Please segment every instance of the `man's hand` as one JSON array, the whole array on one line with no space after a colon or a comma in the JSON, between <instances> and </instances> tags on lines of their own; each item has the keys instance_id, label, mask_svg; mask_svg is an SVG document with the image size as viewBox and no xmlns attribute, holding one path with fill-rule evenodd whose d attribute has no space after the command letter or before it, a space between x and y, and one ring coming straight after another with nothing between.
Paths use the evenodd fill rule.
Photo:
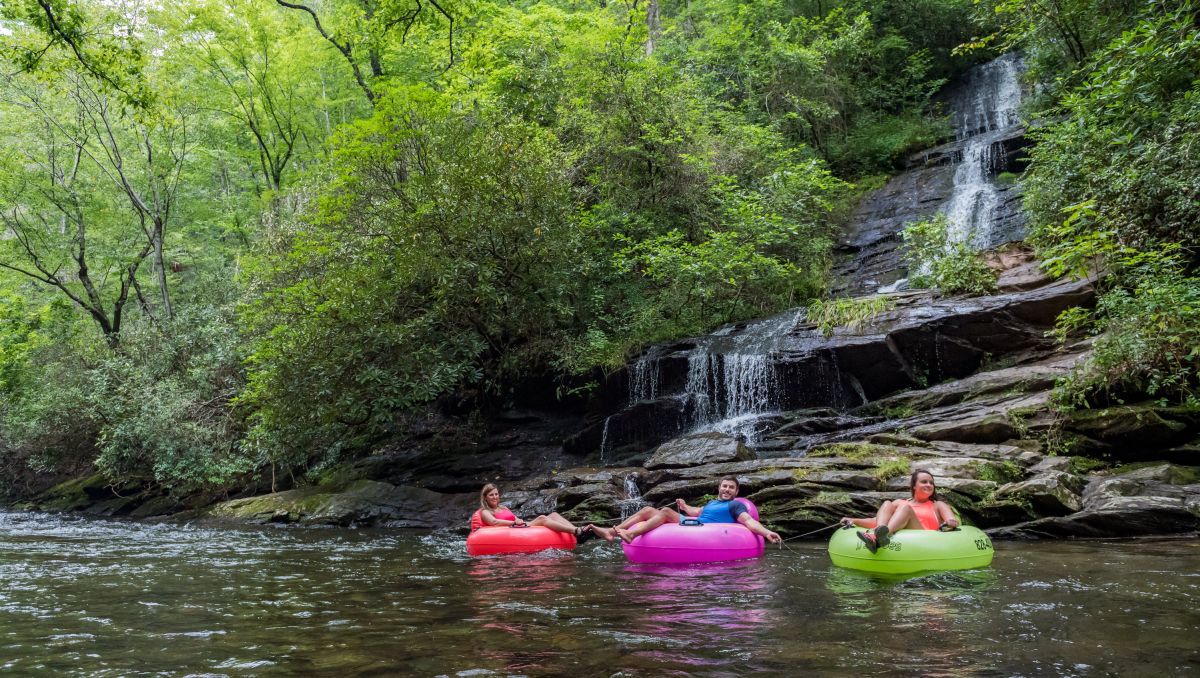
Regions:
<instances>
[{"instance_id":1,"label":"man's hand","mask_svg":"<svg viewBox=\"0 0 1200 678\"><path fill-rule=\"evenodd\" d=\"M773 544L777 544L782 542L782 539L779 534L773 531L768 531L768 534L766 535L766 539Z\"/></svg>"},{"instance_id":2,"label":"man's hand","mask_svg":"<svg viewBox=\"0 0 1200 678\"><path fill-rule=\"evenodd\" d=\"M849 517L844 517L840 519L839 523L841 527L851 527L855 526L854 519Z\"/></svg>"},{"instance_id":3,"label":"man's hand","mask_svg":"<svg viewBox=\"0 0 1200 678\"><path fill-rule=\"evenodd\" d=\"M676 498L675 502L678 512L682 514L686 514L687 505L685 501L681 498Z\"/></svg>"}]
</instances>

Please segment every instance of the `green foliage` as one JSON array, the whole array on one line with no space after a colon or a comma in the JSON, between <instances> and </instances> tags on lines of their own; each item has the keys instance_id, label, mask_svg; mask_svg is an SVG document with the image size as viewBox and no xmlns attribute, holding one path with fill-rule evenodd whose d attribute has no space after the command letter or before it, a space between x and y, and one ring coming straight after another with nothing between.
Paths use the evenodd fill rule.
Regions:
<instances>
[{"instance_id":1,"label":"green foliage","mask_svg":"<svg viewBox=\"0 0 1200 678\"><path fill-rule=\"evenodd\" d=\"M554 332L575 321L570 295L582 295L592 262L585 257L584 232L571 224L569 187L562 179L564 164L549 135L523 123L452 113L448 100L419 87L381 100L376 115L348 133L337 156L338 173L317 211L284 233L291 247L284 258L262 258L256 266L263 296L247 307L244 317L256 336L249 387L241 402L255 409L255 441L274 459L296 464L307 459L309 449L324 449L379 434L396 412L430 400L460 384L480 383L544 357Z\"/></svg>"},{"instance_id":2,"label":"green foliage","mask_svg":"<svg viewBox=\"0 0 1200 678\"><path fill-rule=\"evenodd\" d=\"M1066 96L1054 112L1056 121L1035 132L1037 140L1027 177L1025 203L1032 216L1032 240L1057 269L1079 273L1078 251L1104 256L1103 246L1148 248L1161 241L1195 243L1200 236L1200 205L1193 197L1200 186L1200 33L1190 10L1182 9L1166 14L1153 13L1100 52L1088 64L1086 82Z\"/></svg>"},{"instance_id":3,"label":"green foliage","mask_svg":"<svg viewBox=\"0 0 1200 678\"><path fill-rule=\"evenodd\" d=\"M0 449L7 449L36 472L80 466L79 453L115 482L133 478L188 492L225 487L257 462L243 456L237 443L242 428L227 404L242 386L236 351L237 335L228 312L222 315L212 308L187 309L165 324L138 323L128 328L123 339L124 352L112 352L96 340L96 331L60 301L45 307L37 319L36 342L26 342L22 361L10 361L12 343L4 342L6 379L0 388ZM16 365L21 368L17 379L10 378Z\"/></svg>"},{"instance_id":4,"label":"green foliage","mask_svg":"<svg viewBox=\"0 0 1200 678\"><path fill-rule=\"evenodd\" d=\"M910 283L915 287L936 287L947 295L983 295L995 292L997 275L983 260L981 256L964 241L950 241L948 220L943 213L938 213L933 218L908 224L901 233L904 243L904 255L910 270Z\"/></svg>"},{"instance_id":5,"label":"green foliage","mask_svg":"<svg viewBox=\"0 0 1200 678\"><path fill-rule=\"evenodd\" d=\"M910 473L912 465L912 460L906 457L890 457L877 461L874 467L870 472L873 477L882 482L890 480L894 478L905 476Z\"/></svg>"},{"instance_id":6,"label":"green foliage","mask_svg":"<svg viewBox=\"0 0 1200 678\"><path fill-rule=\"evenodd\" d=\"M1072 85L1072 74L1077 66L1092 57L1096 51L1127 28L1132 17L1147 4L1133 0L1062 0L1050 3L1031 3L1026 0L984 0L976 4L979 11L978 23L992 34L962 46L969 49L991 44L1003 50L1020 49L1027 53L1032 77L1054 89Z\"/></svg>"},{"instance_id":7,"label":"green foliage","mask_svg":"<svg viewBox=\"0 0 1200 678\"><path fill-rule=\"evenodd\" d=\"M944 81L940 78L950 71L949 49L968 37L970 5L962 2L872 3L845 2L811 5L777 2L740 3L727 0L706 0L689 3L676 21L679 35L695 39L668 42L662 49L666 57L698 72L718 96L796 140L816 148L841 174L852 175L892 168L904 155L947 132L944 122L928 114L929 97Z\"/></svg>"},{"instance_id":8,"label":"green foliage","mask_svg":"<svg viewBox=\"0 0 1200 678\"><path fill-rule=\"evenodd\" d=\"M840 457L850 461L861 461L879 455L880 448L869 443L834 443L832 444L824 445L809 451L805 456L814 458L831 457Z\"/></svg>"},{"instance_id":9,"label":"green foliage","mask_svg":"<svg viewBox=\"0 0 1200 678\"><path fill-rule=\"evenodd\" d=\"M981 480L1003 484L1016 482L1024 478L1024 473L1020 466L1011 460L1005 460L997 462L979 462L976 466L976 477Z\"/></svg>"},{"instance_id":10,"label":"green foliage","mask_svg":"<svg viewBox=\"0 0 1200 678\"><path fill-rule=\"evenodd\" d=\"M100 468L114 481L150 481L183 493L227 488L265 466L316 467L400 431L406 416L447 393L481 405L505 402L515 383L533 373L568 379L618 365L643 345L770 313L822 294L837 229L854 205L853 175L876 184L908 154L948 133L929 96L964 63L948 53L968 32L966 0L806 3L711 1L661 6L661 30L652 31L637 4L347 2L334 0L302 9L238 0L153 5L19 0L3 4L5 74L0 82L0 320L0 467L53 472Z\"/></svg>"},{"instance_id":11,"label":"green foliage","mask_svg":"<svg viewBox=\"0 0 1200 678\"><path fill-rule=\"evenodd\" d=\"M806 321L816 324L823 337L829 338L836 327L846 327L850 333L861 333L875 317L892 309L895 305L894 299L884 296L870 296L854 298L842 298L827 300L816 300L807 307Z\"/></svg>"},{"instance_id":12,"label":"green foliage","mask_svg":"<svg viewBox=\"0 0 1200 678\"><path fill-rule=\"evenodd\" d=\"M1164 401L1200 404L1200 277L1188 273L1179 248L1169 246L1148 252L1128 250L1108 259L1116 267L1118 283L1099 297L1094 318L1093 332L1098 334L1088 359L1057 385L1054 394L1058 406L1067 409L1110 398L1121 399L1127 394L1145 394ZM1060 317L1058 333L1063 334L1082 324L1087 317L1083 312L1073 312Z\"/></svg>"},{"instance_id":13,"label":"green foliage","mask_svg":"<svg viewBox=\"0 0 1200 678\"><path fill-rule=\"evenodd\" d=\"M1092 458L1083 456L1071 456L1070 460L1072 472L1079 475L1085 475L1108 468L1110 464L1102 460Z\"/></svg>"}]
</instances>

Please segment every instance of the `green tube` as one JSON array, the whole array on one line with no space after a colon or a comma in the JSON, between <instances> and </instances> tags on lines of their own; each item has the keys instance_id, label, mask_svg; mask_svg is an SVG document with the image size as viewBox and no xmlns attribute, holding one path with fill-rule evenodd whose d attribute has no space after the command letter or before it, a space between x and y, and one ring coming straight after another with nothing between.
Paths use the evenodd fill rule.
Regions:
<instances>
[{"instance_id":1,"label":"green tube","mask_svg":"<svg viewBox=\"0 0 1200 678\"><path fill-rule=\"evenodd\" d=\"M927 571L972 569L986 567L991 563L994 551L990 538L976 527L964 526L955 531L943 532L932 530L902 530L892 535L890 543L873 554L856 535L862 528L836 530L830 539L828 550L834 565L863 571L890 574L908 574Z\"/></svg>"}]
</instances>

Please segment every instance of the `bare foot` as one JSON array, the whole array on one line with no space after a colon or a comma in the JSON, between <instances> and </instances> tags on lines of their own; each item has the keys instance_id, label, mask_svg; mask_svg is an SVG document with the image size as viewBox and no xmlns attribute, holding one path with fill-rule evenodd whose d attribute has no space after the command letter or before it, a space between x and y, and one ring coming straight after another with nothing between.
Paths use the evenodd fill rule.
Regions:
<instances>
[{"instance_id":1,"label":"bare foot","mask_svg":"<svg viewBox=\"0 0 1200 678\"><path fill-rule=\"evenodd\" d=\"M586 527L596 534L600 536L606 541L610 542L614 540L615 536L615 530L610 528L606 528L595 526L594 524L590 524Z\"/></svg>"},{"instance_id":2,"label":"bare foot","mask_svg":"<svg viewBox=\"0 0 1200 678\"><path fill-rule=\"evenodd\" d=\"M631 536L628 531L620 528L614 528L614 531L618 537L619 537L626 543L632 543L634 536Z\"/></svg>"}]
</instances>

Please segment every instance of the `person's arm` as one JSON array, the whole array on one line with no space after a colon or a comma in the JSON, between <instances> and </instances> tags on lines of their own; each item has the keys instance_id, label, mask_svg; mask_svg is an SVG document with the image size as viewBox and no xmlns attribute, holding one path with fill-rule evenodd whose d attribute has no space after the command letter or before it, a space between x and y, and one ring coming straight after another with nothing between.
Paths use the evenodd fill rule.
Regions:
<instances>
[{"instance_id":1,"label":"person's arm","mask_svg":"<svg viewBox=\"0 0 1200 678\"><path fill-rule=\"evenodd\" d=\"M877 522L875 518L860 518L844 517L838 522L843 526L853 526L862 527L870 529L876 527Z\"/></svg>"},{"instance_id":2,"label":"person's arm","mask_svg":"<svg viewBox=\"0 0 1200 678\"><path fill-rule=\"evenodd\" d=\"M960 523L952 508L945 502L938 500L935 504L935 508L939 517L939 522L947 525L952 528L959 527Z\"/></svg>"},{"instance_id":3,"label":"person's arm","mask_svg":"<svg viewBox=\"0 0 1200 678\"><path fill-rule=\"evenodd\" d=\"M779 534L768 529L746 512L738 516L737 520L753 532L763 537L768 541L772 543L780 543L782 539Z\"/></svg>"},{"instance_id":4,"label":"person's arm","mask_svg":"<svg viewBox=\"0 0 1200 678\"><path fill-rule=\"evenodd\" d=\"M697 507L693 507L689 505L681 498L676 498L676 506L679 513L691 517L695 517L699 515L701 511L701 509Z\"/></svg>"},{"instance_id":5,"label":"person's arm","mask_svg":"<svg viewBox=\"0 0 1200 678\"><path fill-rule=\"evenodd\" d=\"M510 526L524 524L519 518L516 520L506 520L498 519L494 516L492 511L484 508L480 513L481 519L484 524L490 526Z\"/></svg>"}]
</instances>

